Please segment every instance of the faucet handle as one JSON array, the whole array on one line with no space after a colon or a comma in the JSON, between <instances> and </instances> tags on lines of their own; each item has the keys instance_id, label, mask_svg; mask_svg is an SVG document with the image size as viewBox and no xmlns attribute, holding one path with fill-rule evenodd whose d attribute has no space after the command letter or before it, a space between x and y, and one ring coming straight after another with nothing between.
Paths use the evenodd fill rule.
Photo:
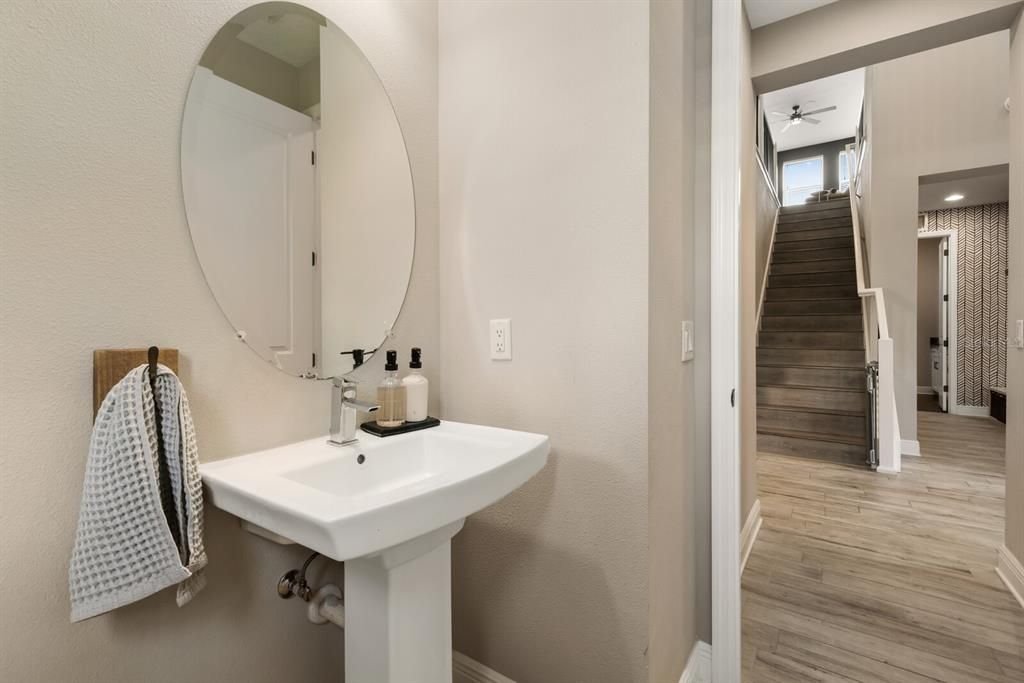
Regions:
<instances>
[{"instance_id":1,"label":"faucet handle","mask_svg":"<svg viewBox=\"0 0 1024 683\"><path fill-rule=\"evenodd\" d=\"M357 386L361 382L344 377L333 377L333 382L334 386L339 389L341 396L341 403L345 406L366 412L372 412L378 409L379 405L374 403L358 400L357 391Z\"/></svg>"}]
</instances>

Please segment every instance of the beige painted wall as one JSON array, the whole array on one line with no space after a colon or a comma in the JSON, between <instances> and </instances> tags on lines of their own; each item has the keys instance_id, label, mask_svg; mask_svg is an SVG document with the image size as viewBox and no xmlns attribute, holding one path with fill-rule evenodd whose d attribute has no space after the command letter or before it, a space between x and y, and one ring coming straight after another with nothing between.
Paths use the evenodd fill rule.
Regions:
<instances>
[{"instance_id":1,"label":"beige painted wall","mask_svg":"<svg viewBox=\"0 0 1024 683\"><path fill-rule=\"evenodd\" d=\"M711 336L711 321L710 286L695 286L694 299L695 321L695 341L694 376L696 401L694 406L696 462L695 475L694 508L704 512L697 515L697 572L696 576L699 637L705 642L711 642L711 500L711 451L710 402L706 397L710 396ZM695 114L694 253L694 283L710 282L710 204L711 130L711 0L691 0L696 7L695 78Z\"/></svg>"},{"instance_id":2,"label":"beige painted wall","mask_svg":"<svg viewBox=\"0 0 1024 683\"><path fill-rule=\"evenodd\" d=\"M914 264L917 244L918 179L921 175L1008 163L1009 117L1002 105L1009 91L1009 32L1003 31L870 67L866 85L870 90L870 113L867 122L871 153L870 204L864 209L870 227L869 266L872 286L884 287L896 368L896 400L902 439L916 440L916 387L917 359L916 336L917 276Z\"/></svg>"},{"instance_id":3,"label":"beige painted wall","mask_svg":"<svg viewBox=\"0 0 1024 683\"><path fill-rule=\"evenodd\" d=\"M740 143L741 165L741 214L739 267L740 331L740 358L738 400L740 412L740 514L741 524L745 521L757 497L756 357L758 292L760 287L757 260L758 226L758 184L761 173L757 166L755 134L755 95L749 79L750 55L750 28L744 12L741 51L741 64L745 71L741 96L741 138Z\"/></svg>"},{"instance_id":4,"label":"beige painted wall","mask_svg":"<svg viewBox=\"0 0 1024 683\"><path fill-rule=\"evenodd\" d=\"M217 76L297 111L302 111L310 105L304 104L300 91L300 70L290 64L238 39L237 35L245 27L239 24L228 24L211 39L210 46L199 61L201 65L210 69Z\"/></svg>"},{"instance_id":5,"label":"beige painted wall","mask_svg":"<svg viewBox=\"0 0 1024 683\"><path fill-rule=\"evenodd\" d=\"M203 460L213 460L326 432L330 388L275 372L236 339L203 280L190 242L181 199L178 143L182 110L192 73L208 41L248 0L77 3L27 1L5 2L0 30L0 127L3 131L0 336L0 576L29 577L0 595L0 681L310 681L340 680L342 633L307 623L302 605L279 600L272 590L279 575L304 559L304 549L279 547L242 532L231 517L207 507L208 588L181 610L168 592L75 626L69 624L67 572L92 419L91 349L154 344L179 348ZM438 387L436 3L428 2L337 3L308 0L353 37L376 66L392 96L408 141L417 193L417 252L409 299L397 329L399 347L423 344L431 386ZM321 560L315 570L317 579L339 576ZM365 377L378 376L380 363L370 363Z\"/></svg>"},{"instance_id":6,"label":"beige painted wall","mask_svg":"<svg viewBox=\"0 0 1024 683\"><path fill-rule=\"evenodd\" d=\"M1024 319L1024 105L1024 50L1024 9L1014 23L1010 60L1011 106L1010 199L1008 306L1008 318L1011 329L1015 320ZM1010 345L1007 356L1008 407L1006 437L1006 544L1018 560L1024 560L1024 351ZM1008 336L1013 338L1012 328Z\"/></svg>"},{"instance_id":7,"label":"beige painted wall","mask_svg":"<svg viewBox=\"0 0 1024 683\"><path fill-rule=\"evenodd\" d=\"M770 263L773 232L779 205L776 195L767 179L755 151L753 162L755 167L752 180L754 184L755 204L755 258L756 262L755 279L755 296L756 306L760 306L760 302L763 295L765 280L765 275Z\"/></svg>"},{"instance_id":8,"label":"beige painted wall","mask_svg":"<svg viewBox=\"0 0 1024 683\"><path fill-rule=\"evenodd\" d=\"M942 239L934 238L918 239L917 258L917 332L916 336L917 356L917 387L931 387L931 369L930 338L940 336L940 327L938 248Z\"/></svg>"},{"instance_id":9,"label":"beige painted wall","mask_svg":"<svg viewBox=\"0 0 1024 683\"><path fill-rule=\"evenodd\" d=\"M840 0L821 7L757 29L753 35L753 56L752 73L757 91L762 93L908 55L1007 28L1022 4L1020 0Z\"/></svg>"},{"instance_id":10,"label":"beige painted wall","mask_svg":"<svg viewBox=\"0 0 1024 683\"><path fill-rule=\"evenodd\" d=\"M548 466L521 489L470 519L453 544L455 648L522 683L573 680L616 683L646 679L648 608L648 303L649 15L647 3L586 1L568 3L478 2L440 3L441 334L444 357L443 417L548 433L552 448ZM488 319L511 317L513 361L491 362L487 352Z\"/></svg>"},{"instance_id":11,"label":"beige painted wall","mask_svg":"<svg viewBox=\"0 0 1024 683\"><path fill-rule=\"evenodd\" d=\"M649 682L678 681L699 631L700 564L709 561L709 548L701 543L701 525L708 523L707 501L698 495L701 454L696 450L697 422L695 414L695 362L680 363L680 320L694 320L697 282L694 278L695 252L695 196L698 84L697 33L708 26L700 23L709 3L686 0L662 0L651 4L650 182L649 323L648 353L649 503Z\"/></svg>"}]
</instances>

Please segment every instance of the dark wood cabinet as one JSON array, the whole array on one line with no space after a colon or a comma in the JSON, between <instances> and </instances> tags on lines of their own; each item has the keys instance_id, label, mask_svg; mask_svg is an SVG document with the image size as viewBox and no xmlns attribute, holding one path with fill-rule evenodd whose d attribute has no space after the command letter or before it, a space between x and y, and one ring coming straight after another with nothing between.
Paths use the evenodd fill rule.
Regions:
<instances>
[{"instance_id":1,"label":"dark wood cabinet","mask_svg":"<svg viewBox=\"0 0 1024 683\"><path fill-rule=\"evenodd\" d=\"M1006 423L1006 397L1005 390L1000 388L990 388L990 415L1001 422Z\"/></svg>"}]
</instances>

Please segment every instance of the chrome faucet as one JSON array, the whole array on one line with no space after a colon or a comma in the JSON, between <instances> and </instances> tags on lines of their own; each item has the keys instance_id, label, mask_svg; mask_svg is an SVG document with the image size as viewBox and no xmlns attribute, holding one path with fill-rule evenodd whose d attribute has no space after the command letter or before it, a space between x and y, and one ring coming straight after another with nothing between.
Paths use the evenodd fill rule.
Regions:
<instances>
[{"instance_id":1,"label":"chrome faucet","mask_svg":"<svg viewBox=\"0 0 1024 683\"><path fill-rule=\"evenodd\" d=\"M357 382L341 377L333 377L332 382L330 437L328 443L335 446L344 446L353 444L357 442L356 431L359 425L358 416L359 411L370 413L375 411L380 407L376 404L357 400L356 395Z\"/></svg>"}]
</instances>

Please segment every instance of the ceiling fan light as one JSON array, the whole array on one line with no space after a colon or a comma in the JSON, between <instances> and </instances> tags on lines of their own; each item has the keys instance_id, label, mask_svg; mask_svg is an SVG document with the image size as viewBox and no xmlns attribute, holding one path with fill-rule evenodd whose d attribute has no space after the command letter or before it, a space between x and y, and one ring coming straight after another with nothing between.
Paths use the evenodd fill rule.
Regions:
<instances>
[{"instance_id":1,"label":"ceiling fan light","mask_svg":"<svg viewBox=\"0 0 1024 683\"><path fill-rule=\"evenodd\" d=\"M800 118L795 118L792 120L792 124L794 125L798 125L802 123L802 119Z\"/></svg>"},{"instance_id":2,"label":"ceiling fan light","mask_svg":"<svg viewBox=\"0 0 1024 683\"><path fill-rule=\"evenodd\" d=\"M966 197L962 194L958 193L954 193L945 197L943 201L950 202L954 202L962 200Z\"/></svg>"}]
</instances>

